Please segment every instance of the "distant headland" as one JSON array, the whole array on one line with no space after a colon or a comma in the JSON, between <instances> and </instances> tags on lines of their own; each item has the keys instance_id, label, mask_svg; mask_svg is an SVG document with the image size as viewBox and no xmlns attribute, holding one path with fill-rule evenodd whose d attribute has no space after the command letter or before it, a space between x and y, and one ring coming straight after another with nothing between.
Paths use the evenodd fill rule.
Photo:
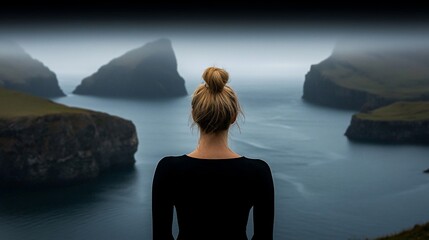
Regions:
<instances>
[{"instance_id":1,"label":"distant headland","mask_svg":"<svg viewBox=\"0 0 429 240\"><path fill-rule=\"evenodd\" d=\"M303 90L303 98L308 101L317 104L338 108L343 108L367 111L399 101L429 101L429 46L419 48L414 46L409 49L385 49L376 47L356 50L347 48L347 43L340 43L329 57L318 64L311 66L310 70L306 75Z\"/></svg>"}]
</instances>

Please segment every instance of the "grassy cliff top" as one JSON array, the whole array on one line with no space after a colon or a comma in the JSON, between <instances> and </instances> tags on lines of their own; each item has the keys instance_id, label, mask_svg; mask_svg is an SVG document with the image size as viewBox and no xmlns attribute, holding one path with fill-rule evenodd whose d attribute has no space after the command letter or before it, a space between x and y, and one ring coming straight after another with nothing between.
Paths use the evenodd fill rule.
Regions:
<instances>
[{"instance_id":1,"label":"grassy cliff top","mask_svg":"<svg viewBox=\"0 0 429 240\"><path fill-rule=\"evenodd\" d=\"M429 49L411 49L374 49L358 51L348 51L341 49L335 49L331 56L317 65L323 75L337 84L344 87L368 92L388 98L398 99L417 98L421 95L429 93Z\"/></svg>"},{"instance_id":2,"label":"grassy cliff top","mask_svg":"<svg viewBox=\"0 0 429 240\"><path fill-rule=\"evenodd\" d=\"M49 114L62 113L85 113L90 111L78 108L70 107L45 99L22 93L10 90L5 89L0 87L0 118L9 118L27 116L40 116Z\"/></svg>"},{"instance_id":3,"label":"grassy cliff top","mask_svg":"<svg viewBox=\"0 0 429 240\"><path fill-rule=\"evenodd\" d=\"M363 119L381 121L414 121L429 120L429 102L420 101L422 102L396 102L390 105L376 109L368 113L360 113L354 115L358 118Z\"/></svg>"},{"instance_id":4,"label":"grassy cliff top","mask_svg":"<svg viewBox=\"0 0 429 240\"><path fill-rule=\"evenodd\" d=\"M410 240L418 240L429 239L429 222L422 225L416 225L411 229L409 229L394 235L378 238L375 240L405 240L403 239Z\"/></svg>"}]
</instances>

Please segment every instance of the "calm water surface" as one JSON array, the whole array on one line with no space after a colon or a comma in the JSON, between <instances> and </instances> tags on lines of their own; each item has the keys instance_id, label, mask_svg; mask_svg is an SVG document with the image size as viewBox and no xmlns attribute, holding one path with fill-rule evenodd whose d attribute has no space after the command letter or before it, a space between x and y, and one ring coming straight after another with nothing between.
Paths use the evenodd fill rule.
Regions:
<instances>
[{"instance_id":1,"label":"calm water surface","mask_svg":"<svg viewBox=\"0 0 429 240\"><path fill-rule=\"evenodd\" d=\"M235 151L248 157L264 159L271 165L275 183L276 199L275 239L322 239L362 239L394 232L429 220L427 205L429 201L429 175L421 173L429 167L429 148L421 146L399 146L358 144L350 142L343 135L353 112L315 106L301 101L302 81L264 81L239 81L231 83L236 90L245 112L245 120L240 122L240 129L234 127L230 135L230 144ZM132 120L136 126L140 143L136 157L137 161L134 170L107 174L92 182L60 189L28 192L20 191L0 191L0 239L11 240L41 239L45 240L98 239L147 239L151 239L151 183L156 164L164 155L180 155L192 151L197 141L198 131L190 128L190 96L173 100L157 101L120 100L74 95L70 93L81 79L74 79L75 83L61 86L69 96L54 100L61 103L107 112ZM247 228L250 237L253 230L251 217ZM198 83L188 83L187 89L191 92ZM175 221L174 230L177 235L177 226Z\"/></svg>"}]
</instances>

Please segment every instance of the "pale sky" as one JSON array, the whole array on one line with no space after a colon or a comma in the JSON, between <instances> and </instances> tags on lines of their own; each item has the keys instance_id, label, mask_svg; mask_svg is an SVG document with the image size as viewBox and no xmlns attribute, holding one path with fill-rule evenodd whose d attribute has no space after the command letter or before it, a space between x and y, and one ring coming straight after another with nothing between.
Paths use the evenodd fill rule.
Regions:
<instances>
[{"instance_id":1,"label":"pale sky","mask_svg":"<svg viewBox=\"0 0 429 240\"><path fill-rule=\"evenodd\" d=\"M232 28L207 28L201 27L176 29L166 27L160 28L134 25L128 28L121 26L96 26L86 27L78 26L66 28L58 27L45 28L41 30L28 28L8 30L0 29L3 34L16 41L34 58L40 60L53 71L57 74L59 81L68 81L72 75L81 78L91 75L102 65L130 50L162 37L169 38L172 42L178 63L178 72L188 81L199 81L202 71L208 66L213 65L227 69L230 73L231 78L235 76L239 79L271 79L276 78L288 81L302 81L311 64L316 64L329 56L339 38L356 38L367 39L372 36L384 37L388 40L403 36L390 30L389 34L380 34L380 31L355 31L305 27L307 28L275 26L271 28L259 27L242 29L238 27Z\"/></svg>"}]
</instances>

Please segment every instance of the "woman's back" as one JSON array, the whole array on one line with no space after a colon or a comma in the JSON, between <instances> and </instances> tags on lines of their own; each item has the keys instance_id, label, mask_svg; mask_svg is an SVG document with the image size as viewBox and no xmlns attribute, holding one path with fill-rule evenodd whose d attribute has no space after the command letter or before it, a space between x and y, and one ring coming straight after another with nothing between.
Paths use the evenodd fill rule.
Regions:
<instances>
[{"instance_id":1,"label":"woman's back","mask_svg":"<svg viewBox=\"0 0 429 240\"><path fill-rule=\"evenodd\" d=\"M246 229L249 211L254 206L254 239L272 239L274 212L274 190L270 168L264 161L242 157L230 159L202 159L191 157L187 155L172 157L165 157L159 163L156 170L153 185L154 239L173 239L171 229L173 210L174 205L176 208L180 233L178 239L188 240L197 239L233 239L237 240L246 239Z\"/></svg>"},{"instance_id":2,"label":"woman's back","mask_svg":"<svg viewBox=\"0 0 429 240\"><path fill-rule=\"evenodd\" d=\"M228 132L231 125L235 123L237 118L242 112L237 96L231 87L227 83L230 75L224 70L214 67L209 67L204 72L202 77L206 83L199 85L193 94L191 104L192 109L191 114L194 122L200 130L200 135L197 146L194 151L186 155L163 158L158 164L155 172L152 190L153 240L173 240L172 231L173 210L175 206L178 218L179 230L178 240L247 240L246 229L249 212L253 206L254 233L253 240L273 240L274 202L274 190L272 176L269 166L263 160L246 158L232 151L228 145Z\"/></svg>"}]
</instances>

